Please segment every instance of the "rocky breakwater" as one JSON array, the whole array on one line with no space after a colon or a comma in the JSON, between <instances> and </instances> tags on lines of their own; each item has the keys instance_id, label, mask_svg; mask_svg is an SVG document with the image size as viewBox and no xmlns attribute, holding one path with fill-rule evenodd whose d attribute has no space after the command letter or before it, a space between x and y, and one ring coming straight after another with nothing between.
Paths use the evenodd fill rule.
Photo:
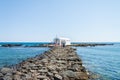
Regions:
<instances>
[{"instance_id":1,"label":"rocky breakwater","mask_svg":"<svg viewBox=\"0 0 120 80\"><path fill-rule=\"evenodd\" d=\"M74 48L68 47L60 48L62 47L55 47L51 49L42 54L37 56L33 58L30 58L18 64L13 67L9 68L5 68L5 67L0 70L0 80L88 80L89 78L88 73L87 75L86 69L82 66L82 62L81 60L76 53Z\"/></svg>"}]
</instances>

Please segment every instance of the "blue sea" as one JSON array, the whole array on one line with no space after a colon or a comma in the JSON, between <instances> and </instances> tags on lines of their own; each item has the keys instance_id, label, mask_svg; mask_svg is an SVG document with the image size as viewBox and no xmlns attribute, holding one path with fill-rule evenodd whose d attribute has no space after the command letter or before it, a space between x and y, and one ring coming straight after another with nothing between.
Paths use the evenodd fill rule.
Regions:
<instances>
[{"instance_id":1,"label":"blue sea","mask_svg":"<svg viewBox=\"0 0 120 80\"><path fill-rule=\"evenodd\" d=\"M4 66L9 66L17 64L24 60L28 58L35 57L35 56L40 54L43 53L43 52L48 50L50 48L44 47L26 47L21 46L17 47L0 47L0 68L2 68ZM11 42L3 43L4 42L0 43L0 45L5 44L20 44L28 46L31 46L39 44L44 44L42 43L15 43L17 42L13 43L15 42L9 43Z\"/></svg>"},{"instance_id":2,"label":"blue sea","mask_svg":"<svg viewBox=\"0 0 120 80\"><path fill-rule=\"evenodd\" d=\"M119 43L115 43L114 45L103 46L89 47L77 47L77 52L80 57L81 57L85 67L86 67L86 69L93 73L94 73L99 76L94 80L120 80L120 45Z\"/></svg>"},{"instance_id":3,"label":"blue sea","mask_svg":"<svg viewBox=\"0 0 120 80\"><path fill-rule=\"evenodd\" d=\"M77 52L80 57L81 59L82 57L82 60L84 64L83 64L86 68L89 71L99 76L99 77L94 80L120 80L120 45L119 43L115 43L114 45L103 46L89 47L75 47L77 48ZM0 68L4 66L7 66L14 65L28 58L33 57L42 53L45 51L46 51L50 48L44 47L28 47L21 46L17 47L0 47ZM23 46L24 45L30 46L33 45L44 44L42 43L22 43ZM0 45L3 44L9 44L7 43L0 43ZM12 44L16 44L16 43L12 43ZM20 43L18 43L18 44L22 44Z\"/></svg>"}]
</instances>

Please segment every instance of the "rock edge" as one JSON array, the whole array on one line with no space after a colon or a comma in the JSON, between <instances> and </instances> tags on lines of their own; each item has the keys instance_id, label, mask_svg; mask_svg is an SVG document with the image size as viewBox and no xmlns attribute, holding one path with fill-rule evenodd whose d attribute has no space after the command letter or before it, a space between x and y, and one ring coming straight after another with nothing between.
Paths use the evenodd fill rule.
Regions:
<instances>
[{"instance_id":1,"label":"rock edge","mask_svg":"<svg viewBox=\"0 0 120 80\"><path fill-rule=\"evenodd\" d=\"M5 67L0 70L0 80L88 80L89 78L89 76L85 68L82 64L82 61L78 56L75 51L76 49L69 47L55 47L47 51L42 54L38 55L35 57L34 58L30 58L18 64L13 67L9 68L5 68Z\"/></svg>"}]
</instances>

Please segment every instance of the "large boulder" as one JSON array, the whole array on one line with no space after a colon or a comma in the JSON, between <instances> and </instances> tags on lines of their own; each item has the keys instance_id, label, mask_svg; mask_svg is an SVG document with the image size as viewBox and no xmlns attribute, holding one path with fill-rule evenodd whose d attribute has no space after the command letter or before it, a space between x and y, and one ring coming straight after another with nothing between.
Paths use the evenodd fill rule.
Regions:
<instances>
[{"instance_id":1,"label":"large boulder","mask_svg":"<svg viewBox=\"0 0 120 80\"><path fill-rule=\"evenodd\" d=\"M76 78L79 79L84 80L88 80L89 76L84 72L75 72L76 74Z\"/></svg>"},{"instance_id":2,"label":"large boulder","mask_svg":"<svg viewBox=\"0 0 120 80\"><path fill-rule=\"evenodd\" d=\"M4 74L0 73L0 77L3 77L3 75Z\"/></svg>"},{"instance_id":3,"label":"large boulder","mask_svg":"<svg viewBox=\"0 0 120 80\"><path fill-rule=\"evenodd\" d=\"M54 79L57 80L62 80L62 76L58 74L55 74Z\"/></svg>"},{"instance_id":4,"label":"large boulder","mask_svg":"<svg viewBox=\"0 0 120 80\"><path fill-rule=\"evenodd\" d=\"M4 75L3 80L13 80L11 76L5 76Z\"/></svg>"},{"instance_id":5,"label":"large boulder","mask_svg":"<svg viewBox=\"0 0 120 80\"><path fill-rule=\"evenodd\" d=\"M62 75L64 75L70 78L75 78L76 76L75 72L71 71L72 70L68 70L62 73Z\"/></svg>"},{"instance_id":6,"label":"large boulder","mask_svg":"<svg viewBox=\"0 0 120 80\"><path fill-rule=\"evenodd\" d=\"M11 73L13 70L9 68L3 68L0 70L2 74L4 74Z\"/></svg>"}]
</instances>

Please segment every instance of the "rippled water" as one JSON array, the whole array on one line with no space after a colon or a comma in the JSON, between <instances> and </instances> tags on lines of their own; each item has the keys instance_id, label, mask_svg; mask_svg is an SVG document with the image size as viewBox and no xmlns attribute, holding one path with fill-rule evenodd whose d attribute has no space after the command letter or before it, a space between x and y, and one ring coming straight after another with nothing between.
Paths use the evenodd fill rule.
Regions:
<instances>
[{"instance_id":1,"label":"rippled water","mask_svg":"<svg viewBox=\"0 0 120 80\"><path fill-rule=\"evenodd\" d=\"M96 79L97 80L120 80L120 44L114 44L116 45L108 46L104 46L88 47L77 47L77 52L79 56L80 54L80 56L82 59L85 67L90 71L100 75L100 78Z\"/></svg>"},{"instance_id":2,"label":"rippled water","mask_svg":"<svg viewBox=\"0 0 120 80\"><path fill-rule=\"evenodd\" d=\"M28 58L33 57L44 52L45 51L49 49L47 48L32 48L34 47L30 48L18 47L13 47L9 48L5 47L0 47L0 68L4 66L8 66L16 64L22 61L23 60L27 59Z\"/></svg>"},{"instance_id":3,"label":"rippled water","mask_svg":"<svg viewBox=\"0 0 120 80\"><path fill-rule=\"evenodd\" d=\"M120 80L120 44L114 44L116 45L108 46L104 46L88 47L77 47L77 51L78 55L82 58L84 65L88 70L95 73L96 74L100 75L101 76L97 79L95 80ZM0 47L0 68L7 65L7 66L16 64L28 58L33 57L39 54L44 52L45 51L49 49L47 48L37 48L33 47L29 48L19 47L13 47L9 48L5 47ZM27 45L30 44L29 42Z\"/></svg>"}]
</instances>

